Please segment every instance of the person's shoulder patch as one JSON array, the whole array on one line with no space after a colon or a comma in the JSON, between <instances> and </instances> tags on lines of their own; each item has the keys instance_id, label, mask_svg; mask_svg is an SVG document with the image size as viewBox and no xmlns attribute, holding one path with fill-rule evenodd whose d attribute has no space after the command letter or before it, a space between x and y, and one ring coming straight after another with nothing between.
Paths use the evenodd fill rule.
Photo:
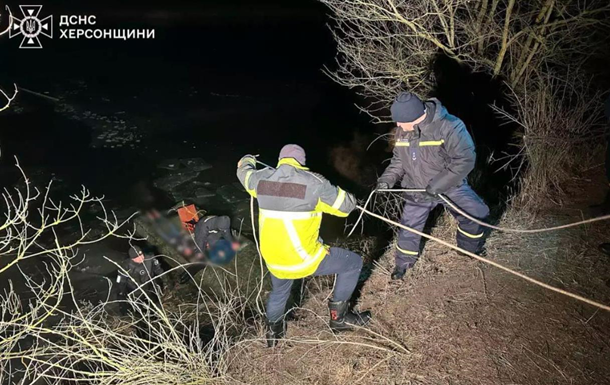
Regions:
<instances>
[{"instance_id":1,"label":"person's shoulder patch","mask_svg":"<svg viewBox=\"0 0 610 385\"><path fill-rule=\"evenodd\" d=\"M280 197L291 198L304 199L306 195L307 187L306 185L297 183L284 182L268 181L264 180L259 182L257 192L258 196L267 196Z\"/></svg>"}]
</instances>

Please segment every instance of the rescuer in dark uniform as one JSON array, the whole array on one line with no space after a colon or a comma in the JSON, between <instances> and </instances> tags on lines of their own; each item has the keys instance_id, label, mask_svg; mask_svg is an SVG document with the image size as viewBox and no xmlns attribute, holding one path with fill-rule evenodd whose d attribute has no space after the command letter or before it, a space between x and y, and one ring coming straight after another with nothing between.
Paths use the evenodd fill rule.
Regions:
<instances>
[{"instance_id":1,"label":"rescuer in dark uniform","mask_svg":"<svg viewBox=\"0 0 610 385\"><path fill-rule=\"evenodd\" d=\"M426 193L406 193L401 222L407 226L422 231L431 210L439 204L445 204L438 194L443 194L463 210L476 218L483 219L489 215L489 208L469 185L466 179L469 174L474 169L476 156L474 143L465 125L460 119L453 115L436 99L422 101L417 95L407 92L403 92L397 96L391 108L392 118L397 124L393 157L390 164L378 180L377 189L390 189L399 181L403 189L425 189ZM402 279L408 269L414 266L419 256L420 248L420 235L401 229L398 236L394 270L391 279ZM450 210L458 222L457 235L457 246L473 253L478 253L482 246L483 228L475 222Z\"/></svg>"},{"instance_id":2,"label":"rescuer in dark uniform","mask_svg":"<svg viewBox=\"0 0 610 385\"><path fill-rule=\"evenodd\" d=\"M195 254L197 258L191 261L192 263L200 259L200 263L186 267L184 272L180 275L180 283L186 283L199 271L203 269L206 261L216 265L224 265L230 262L234 257L240 245L231 233L231 222L229 216L206 216L198 221L195 225L194 236L195 244L199 252Z\"/></svg>"},{"instance_id":3,"label":"rescuer in dark uniform","mask_svg":"<svg viewBox=\"0 0 610 385\"><path fill-rule=\"evenodd\" d=\"M138 292L134 293L135 297L145 301L151 300L156 303L160 302L157 288L163 291L164 285L161 278L154 279L163 274L163 270L158 260L153 256L145 255L142 249L138 246L131 246L129 250L129 258L124 261L122 266L124 271L119 270L117 275L118 293L118 297L121 313L125 315L130 308L127 298L127 295L137 290Z\"/></svg>"}]
</instances>

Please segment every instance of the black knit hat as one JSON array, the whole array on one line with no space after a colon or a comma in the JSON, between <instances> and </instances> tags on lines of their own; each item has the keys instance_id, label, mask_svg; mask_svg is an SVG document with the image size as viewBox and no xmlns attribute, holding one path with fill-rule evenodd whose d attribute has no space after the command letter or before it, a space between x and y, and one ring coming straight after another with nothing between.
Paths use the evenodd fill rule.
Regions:
<instances>
[{"instance_id":1,"label":"black knit hat","mask_svg":"<svg viewBox=\"0 0 610 385\"><path fill-rule=\"evenodd\" d=\"M391 113L393 121L403 123L409 123L414 121L424 115L425 111L425 106L421 99L415 94L408 92L401 92L395 99L391 107Z\"/></svg>"},{"instance_id":2,"label":"black knit hat","mask_svg":"<svg viewBox=\"0 0 610 385\"><path fill-rule=\"evenodd\" d=\"M129 250L129 255L130 259L134 259L138 257L138 255L142 253L143 252L140 246L131 246Z\"/></svg>"}]
</instances>

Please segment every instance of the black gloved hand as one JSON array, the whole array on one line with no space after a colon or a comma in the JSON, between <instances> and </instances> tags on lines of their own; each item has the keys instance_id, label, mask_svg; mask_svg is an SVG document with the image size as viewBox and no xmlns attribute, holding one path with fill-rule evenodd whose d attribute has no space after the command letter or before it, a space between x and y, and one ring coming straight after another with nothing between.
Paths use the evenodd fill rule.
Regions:
<instances>
[{"instance_id":1,"label":"black gloved hand","mask_svg":"<svg viewBox=\"0 0 610 385\"><path fill-rule=\"evenodd\" d=\"M378 190L389 189L390 187L388 183L386 182L381 182L381 181L377 183L376 189Z\"/></svg>"},{"instance_id":2,"label":"black gloved hand","mask_svg":"<svg viewBox=\"0 0 610 385\"><path fill-rule=\"evenodd\" d=\"M424 195L425 195L428 200L436 200L440 199L438 195L440 194L435 190L429 185L428 185L425 190L426 190Z\"/></svg>"}]
</instances>

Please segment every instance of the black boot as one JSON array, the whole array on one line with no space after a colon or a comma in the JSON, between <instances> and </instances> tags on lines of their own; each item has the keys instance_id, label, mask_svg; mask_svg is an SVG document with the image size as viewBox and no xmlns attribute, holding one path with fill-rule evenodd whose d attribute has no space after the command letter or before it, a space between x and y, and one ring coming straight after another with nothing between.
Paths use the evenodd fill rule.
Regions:
<instances>
[{"instance_id":1,"label":"black boot","mask_svg":"<svg viewBox=\"0 0 610 385\"><path fill-rule=\"evenodd\" d=\"M348 309L349 305L347 301L329 301L330 319L329 325L333 331L340 331L351 330L355 326L366 326L369 322L371 318L371 314L370 311L360 312L356 313Z\"/></svg>"},{"instance_id":2,"label":"black boot","mask_svg":"<svg viewBox=\"0 0 610 385\"><path fill-rule=\"evenodd\" d=\"M286 325L284 319L275 322L271 322L267 321L267 331L266 336L267 342L267 346L271 348L277 345L278 341L284 337L286 329Z\"/></svg>"},{"instance_id":3,"label":"black boot","mask_svg":"<svg viewBox=\"0 0 610 385\"><path fill-rule=\"evenodd\" d=\"M407 271L408 270L414 267L416 261L408 261L406 265L402 266L395 266L395 267L391 275L391 279L394 280L402 280Z\"/></svg>"},{"instance_id":4,"label":"black boot","mask_svg":"<svg viewBox=\"0 0 610 385\"><path fill-rule=\"evenodd\" d=\"M402 280L407 270L406 268L402 268L397 266L398 267L395 267L391 275L391 279L394 280Z\"/></svg>"},{"instance_id":5,"label":"black boot","mask_svg":"<svg viewBox=\"0 0 610 385\"><path fill-rule=\"evenodd\" d=\"M610 243L603 243L598 246L600 247L598 247L601 252L609 256L610 256Z\"/></svg>"},{"instance_id":6,"label":"black boot","mask_svg":"<svg viewBox=\"0 0 610 385\"><path fill-rule=\"evenodd\" d=\"M476 251L472 252L472 253L481 257L487 257L487 252L486 248L482 247L481 247ZM456 251L458 255L467 257L472 258L471 256L460 251Z\"/></svg>"}]
</instances>

